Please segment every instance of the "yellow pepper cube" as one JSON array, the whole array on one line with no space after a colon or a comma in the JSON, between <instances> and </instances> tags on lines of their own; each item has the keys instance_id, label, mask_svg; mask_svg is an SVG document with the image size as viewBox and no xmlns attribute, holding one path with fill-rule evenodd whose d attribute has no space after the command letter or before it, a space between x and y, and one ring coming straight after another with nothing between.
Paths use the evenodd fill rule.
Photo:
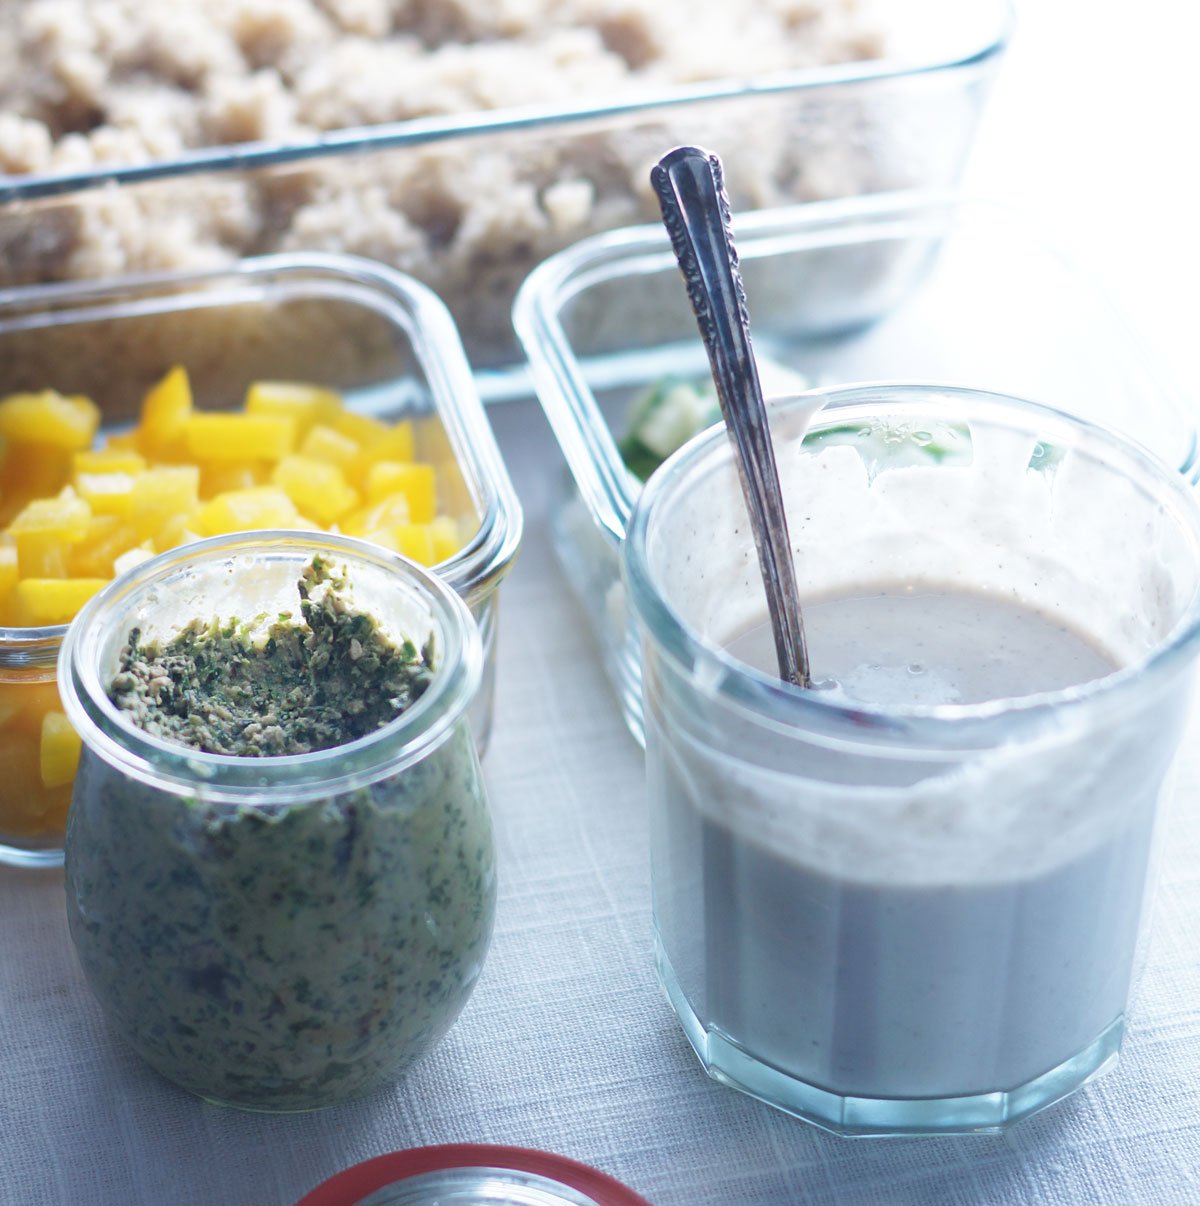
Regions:
<instances>
[{"instance_id":1,"label":"yellow pepper cube","mask_svg":"<svg viewBox=\"0 0 1200 1206\"><path fill-rule=\"evenodd\" d=\"M35 497L45 497L56 493L69 479L71 468L71 453L67 450L44 445L14 442L8 444L2 479L5 502L22 495L26 500Z\"/></svg>"},{"instance_id":2,"label":"yellow pepper cube","mask_svg":"<svg viewBox=\"0 0 1200 1206\"><path fill-rule=\"evenodd\" d=\"M83 604L107 584L108 579L97 577L93 578L68 578L58 579L24 578L16 585L16 610L23 626L38 627L69 623Z\"/></svg>"},{"instance_id":3,"label":"yellow pepper cube","mask_svg":"<svg viewBox=\"0 0 1200 1206\"><path fill-rule=\"evenodd\" d=\"M410 523L396 526L394 530L401 553L422 565L429 566L435 564L436 558L432 531L429 523Z\"/></svg>"},{"instance_id":4,"label":"yellow pepper cube","mask_svg":"<svg viewBox=\"0 0 1200 1206\"><path fill-rule=\"evenodd\" d=\"M363 531L356 534L362 539L397 553L402 552L395 527L392 528L377 528Z\"/></svg>"},{"instance_id":5,"label":"yellow pepper cube","mask_svg":"<svg viewBox=\"0 0 1200 1206\"><path fill-rule=\"evenodd\" d=\"M195 517L195 527L204 537L232 532L274 528L290 528L298 517L297 509L285 492L274 485L227 492L202 505Z\"/></svg>"},{"instance_id":6,"label":"yellow pepper cube","mask_svg":"<svg viewBox=\"0 0 1200 1206\"><path fill-rule=\"evenodd\" d=\"M359 473L365 473L372 464L381 461L407 463L415 460L415 441L412 420L404 420L387 427L368 443L364 443L356 467Z\"/></svg>"},{"instance_id":7,"label":"yellow pepper cube","mask_svg":"<svg viewBox=\"0 0 1200 1206\"><path fill-rule=\"evenodd\" d=\"M291 451L296 441L296 420L290 416L236 413L199 413L191 416L184 424L184 439L189 455L203 461L245 461L251 459L277 460Z\"/></svg>"},{"instance_id":8,"label":"yellow pepper cube","mask_svg":"<svg viewBox=\"0 0 1200 1206\"><path fill-rule=\"evenodd\" d=\"M174 466L157 466L146 470L135 479L132 500L131 516L141 538L152 537L174 516L185 514L189 515L198 507L200 470L192 465Z\"/></svg>"},{"instance_id":9,"label":"yellow pepper cube","mask_svg":"<svg viewBox=\"0 0 1200 1206\"><path fill-rule=\"evenodd\" d=\"M26 533L35 533L48 536L66 543L73 543L85 537L92 512L87 503L72 492L52 497L31 500L17 515L10 526L11 533L16 536Z\"/></svg>"},{"instance_id":10,"label":"yellow pepper cube","mask_svg":"<svg viewBox=\"0 0 1200 1206\"><path fill-rule=\"evenodd\" d=\"M298 453L308 458L337 465L344 473L353 471L361 451L357 442L350 437L324 424L317 424L310 429L300 445Z\"/></svg>"},{"instance_id":11,"label":"yellow pepper cube","mask_svg":"<svg viewBox=\"0 0 1200 1206\"><path fill-rule=\"evenodd\" d=\"M299 509L321 523L330 524L357 505L359 498L358 492L348 485L342 472L336 465L298 455L291 455L282 459L273 472L272 481L286 492Z\"/></svg>"},{"instance_id":12,"label":"yellow pepper cube","mask_svg":"<svg viewBox=\"0 0 1200 1206\"><path fill-rule=\"evenodd\" d=\"M442 515L434 518L429 525L433 542L434 564L438 564L451 558L459 552L463 544L458 531L458 526L451 517Z\"/></svg>"},{"instance_id":13,"label":"yellow pepper cube","mask_svg":"<svg viewBox=\"0 0 1200 1206\"><path fill-rule=\"evenodd\" d=\"M210 462L201 465L199 490L201 499L209 499L227 491L250 488L268 483L271 472L271 463L265 460Z\"/></svg>"},{"instance_id":14,"label":"yellow pepper cube","mask_svg":"<svg viewBox=\"0 0 1200 1206\"><path fill-rule=\"evenodd\" d=\"M78 494L88 505L94 514L104 514L124 517L129 515L132 509L135 475L128 472L76 472L74 479L74 486Z\"/></svg>"},{"instance_id":15,"label":"yellow pepper cube","mask_svg":"<svg viewBox=\"0 0 1200 1206\"><path fill-rule=\"evenodd\" d=\"M18 561L18 552L15 544L5 543L0 545L0 600L7 599L15 586L19 576Z\"/></svg>"},{"instance_id":16,"label":"yellow pepper cube","mask_svg":"<svg viewBox=\"0 0 1200 1206\"><path fill-rule=\"evenodd\" d=\"M342 410L342 397L334 390L299 382L279 381L260 381L252 384L246 394L245 407L246 413L288 416L294 418L298 437L302 438L314 424L333 422Z\"/></svg>"},{"instance_id":17,"label":"yellow pepper cube","mask_svg":"<svg viewBox=\"0 0 1200 1206\"><path fill-rule=\"evenodd\" d=\"M367 495L369 500L376 501L399 493L407 497L412 522L429 523L436 514L436 480L433 466L425 463L402 463L382 460L371 466L367 476Z\"/></svg>"},{"instance_id":18,"label":"yellow pepper cube","mask_svg":"<svg viewBox=\"0 0 1200 1206\"><path fill-rule=\"evenodd\" d=\"M140 538L136 530L130 522L115 515L94 515L89 524L87 536L69 549L64 577L112 577L114 559L127 549L135 546Z\"/></svg>"},{"instance_id":19,"label":"yellow pepper cube","mask_svg":"<svg viewBox=\"0 0 1200 1206\"><path fill-rule=\"evenodd\" d=\"M10 833L27 825L32 818L40 818L44 805L39 770L39 757L36 743L21 734L4 732L0 734L0 780L3 784L4 828Z\"/></svg>"},{"instance_id":20,"label":"yellow pepper cube","mask_svg":"<svg viewBox=\"0 0 1200 1206\"><path fill-rule=\"evenodd\" d=\"M74 780L81 751L81 741L64 712L52 711L45 714L42 724L39 754L40 758L40 777L44 787L64 786Z\"/></svg>"},{"instance_id":21,"label":"yellow pepper cube","mask_svg":"<svg viewBox=\"0 0 1200 1206\"><path fill-rule=\"evenodd\" d=\"M153 544L156 551L161 552L204 538L194 528L194 513L190 512L170 517L153 538Z\"/></svg>"},{"instance_id":22,"label":"yellow pepper cube","mask_svg":"<svg viewBox=\"0 0 1200 1206\"><path fill-rule=\"evenodd\" d=\"M52 389L36 393L12 394L0 401L0 434L8 441L41 445L72 451L90 447L99 425L100 409L89 399L81 396L65 396Z\"/></svg>"},{"instance_id":23,"label":"yellow pepper cube","mask_svg":"<svg viewBox=\"0 0 1200 1206\"><path fill-rule=\"evenodd\" d=\"M361 448L370 448L386 439L390 430L389 425L377 419L344 409L336 418L332 425L337 431L353 440Z\"/></svg>"},{"instance_id":24,"label":"yellow pepper cube","mask_svg":"<svg viewBox=\"0 0 1200 1206\"><path fill-rule=\"evenodd\" d=\"M75 474L98 474L115 473L134 474L146 468L146 459L134 449L114 446L109 443L103 448L86 450L74 453L72 457L72 469Z\"/></svg>"},{"instance_id":25,"label":"yellow pepper cube","mask_svg":"<svg viewBox=\"0 0 1200 1206\"><path fill-rule=\"evenodd\" d=\"M143 397L139 424L135 434L138 448L154 459L178 459L183 451L183 433L185 425L193 410L193 401L189 378L185 369L176 365Z\"/></svg>"},{"instance_id":26,"label":"yellow pepper cube","mask_svg":"<svg viewBox=\"0 0 1200 1206\"><path fill-rule=\"evenodd\" d=\"M339 523L340 530L349 535L362 536L373 530L390 528L412 521L407 497L399 493L388 497L369 507L360 508L344 517Z\"/></svg>"}]
</instances>

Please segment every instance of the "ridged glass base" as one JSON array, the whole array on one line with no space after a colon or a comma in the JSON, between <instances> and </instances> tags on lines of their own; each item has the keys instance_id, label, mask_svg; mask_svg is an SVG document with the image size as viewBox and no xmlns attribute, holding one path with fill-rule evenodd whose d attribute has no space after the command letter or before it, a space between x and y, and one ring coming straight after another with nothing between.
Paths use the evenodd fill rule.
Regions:
<instances>
[{"instance_id":1,"label":"ridged glass base","mask_svg":"<svg viewBox=\"0 0 1200 1206\"><path fill-rule=\"evenodd\" d=\"M717 1030L707 1029L692 1009L680 987L659 939L655 941L659 979L688 1039L710 1077L834 1134L852 1137L908 1136L998 1132L1071 1094L1081 1086L1115 1066L1124 1030L1124 1016L1118 1017L1094 1042L1070 1059L1025 1084L1006 1091L960 1097L929 1099L883 1099L843 1096L808 1083L757 1060Z\"/></svg>"}]
</instances>

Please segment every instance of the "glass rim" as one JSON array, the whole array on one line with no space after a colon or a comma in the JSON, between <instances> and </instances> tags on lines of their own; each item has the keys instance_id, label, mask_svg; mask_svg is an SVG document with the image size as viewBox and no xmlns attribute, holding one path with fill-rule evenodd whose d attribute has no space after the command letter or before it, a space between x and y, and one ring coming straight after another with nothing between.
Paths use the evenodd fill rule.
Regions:
<instances>
[{"instance_id":1,"label":"glass rim","mask_svg":"<svg viewBox=\"0 0 1200 1206\"><path fill-rule=\"evenodd\" d=\"M1191 596L1170 632L1143 658L1094 680L1058 690L969 704L885 705L847 703L795 686L745 664L695 631L660 593L646 551L654 515L705 461L732 463L733 451L722 421L691 439L664 462L649 479L635 505L622 547L622 564L629 597L646 633L676 667L705 684L705 689L765 723L785 729L851 735L859 740L880 739L925 740L936 746L971 744L996 723L1023 719L1035 724L1064 709L1097 704L1164 675L1200 642L1200 570ZM817 395L827 399L808 431L846 423L854 408L865 414L883 402L923 408L923 418L940 417L937 406L968 403L999 419L1019 414L1076 433L1105 448L1139 479L1192 513L1194 539L1200 550L1200 501L1181 474L1137 442L1077 416L1019 396L965 386L909 381L878 381L815 389L770 400L771 408L807 405Z\"/></svg>"},{"instance_id":2,"label":"glass rim","mask_svg":"<svg viewBox=\"0 0 1200 1206\"><path fill-rule=\"evenodd\" d=\"M207 802L241 802L286 787L290 804L361 788L419 761L449 736L477 693L482 681L482 641L478 626L462 598L433 572L392 552L355 537L276 528L268 531L222 535L165 552L120 575L89 600L68 627L58 655L59 689L66 714L87 747L132 778L177 795L202 790ZM328 554L349 564L369 564L409 584L429 607L440 630L440 664L424 694L393 721L351 742L303 754L255 757L206 753L148 734L126 719L106 696L97 662L101 642L123 607L154 586L163 584L196 565L215 564L236 556L275 555L301 564L314 554Z\"/></svg>"}]
</instances>

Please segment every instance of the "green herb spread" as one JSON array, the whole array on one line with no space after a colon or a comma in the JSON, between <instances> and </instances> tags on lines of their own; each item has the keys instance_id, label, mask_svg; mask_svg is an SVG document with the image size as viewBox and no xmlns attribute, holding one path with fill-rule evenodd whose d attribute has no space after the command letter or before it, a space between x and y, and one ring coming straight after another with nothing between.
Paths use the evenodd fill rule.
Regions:
<instances>
[{"instance_id":1,"label":"green herb spread","mask_svg":"<svg viewBox=\"0 0 1200 1206\"><path fill-rule=\"evenodd\" d=\"M374 618L352 606L344 577L336 576L319 556L306 568L298 584L301 622L287 612L265 627L265 615L248 622L195 619L164 645L160 640L143 641L139 629L133 629L109 689L110 699L141 728L153 735L209 753L249 757L302 754L351 742L393 721L427 689L432 669L432 649L418 650L409 639L397 645L382 632Z\"/></svg>"}]
</instances>

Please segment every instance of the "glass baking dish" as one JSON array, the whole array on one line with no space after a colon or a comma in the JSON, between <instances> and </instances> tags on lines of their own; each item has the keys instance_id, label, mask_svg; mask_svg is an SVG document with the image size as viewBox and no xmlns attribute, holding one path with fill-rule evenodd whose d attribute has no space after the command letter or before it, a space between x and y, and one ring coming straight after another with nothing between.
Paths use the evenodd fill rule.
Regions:
<instances>
[{"instance_id":1,"label":"glass baking dish","mask_svg":"<svg viewBox=\"0 0 1200 1206\"><path fill-rule=\"evenodd\" d=\"M471 717L477 744L485 749L492 725L497 629L497 587L513 561L522 533L522 511L483 410L453 320L429 289L379 263L355 257L314 253L253 258L219 270L139 276L109 281L33 286L0 295L0 397L25 389L85 394L99 404L108 431L130 424L145 390L174 364L187 367L197 406L216 410L240 403L251 381L298 380L339 390L350 408L384 420L412 419L416 458L435 466L439 511L453 518L465 544L435 569L467 602L481 628L485 655L483 683ZM51 821L29 804L19 784L37 771L37 734L30 729L31 716L55 705L55 661L67 626L0 629L0 773L0 862L61 863L62 822L71 784L61 785Z\"/></svg>"},{"instance_id":2,"label":"glass baking dish","mask_svg":"<svg viewBox=\"0 0 1200 1206\"><path fill-rule=\"evenodd\" d=\"M1194 482L1199 475L1196 425L1176 391L1115 304L1026 217L1003 206L959 197L919 192L845 199L737 216L734 222L764 390L782 395L806 388L888 379L967 385L1040 401L1133 436ZM625 465L618 444L652 388L676 379L701 385L709 380L708 363L662 226L642 226L596 235L551 258L532 272L515 300L514 321L537 393L571 470L551 529L556 553L590 623L631 732L642 739L640 646L627 615L617 553L641 482Z\"/></svg>"},{"instance_id":3,"label":"glass baking dish","mask_svg":"<svg viewBox=\"0 0 1200 1206\"><path fill-rule=\"evenodd\" d=\"M125 162L111 149L109 162L54 174L0 176L0 286L213 265L247 254L304 250L351 252L382 260L425 281L448 303L475 366L503 366L519 359L509 323L512 296L527 272L549 254L593 232L651 220L657 211L648 184L649 167L675 143L702 143L723 155L732 199L739 210L900 188L946 186L959 178L985 97L1009 39L1013 14L1008 0L889 0L887 4L853 6L880 35L881 57L767 73L734 65L735 78L694 82L632 72L622 91L591 97L585 84L561 101L422 116L403 121L328 131L314 138L203 147L157 161ZM689 31L674 33L680 47L689 47Z\"/></svg>"}]
</instances>

